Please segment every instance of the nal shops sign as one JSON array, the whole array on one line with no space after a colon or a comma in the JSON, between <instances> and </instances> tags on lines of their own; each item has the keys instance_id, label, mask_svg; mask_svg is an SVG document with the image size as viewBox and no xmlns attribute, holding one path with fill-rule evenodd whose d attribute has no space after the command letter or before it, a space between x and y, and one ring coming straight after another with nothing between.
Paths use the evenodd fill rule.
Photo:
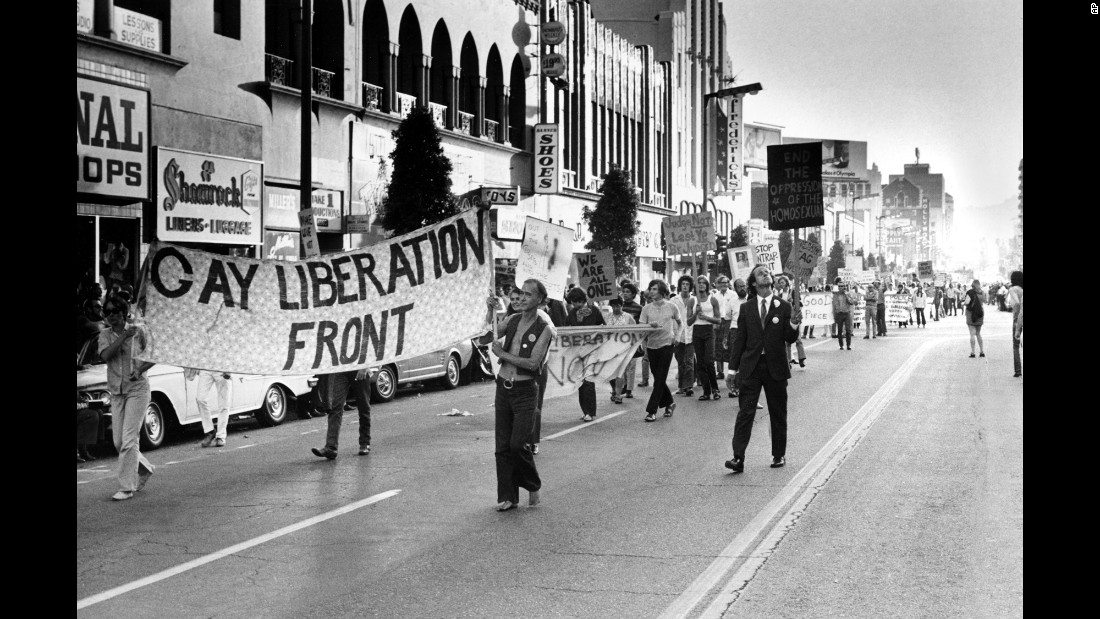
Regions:
<instances>
[{"instance_id":1,"label":"nal shops sign","mask_svg":"<svg viewBox=\"0 0 1100 619\"><path fill-rule=\"evenodd\" d=\"M158 181L155 201L157 238L163 241L233 244L260 244L262 240L261 217L262 208L263 164L259 162L183 151L158 147Z\"/></svg>"},{"instance_id":2,"label":"nal shops sign","mask_svg":"<svg viewBox=\"0 0 1100 619\"><path fill-rule=\"evenodd\" d=\"M76 96L77 120L77 155L76 167L77 193L93 194L138 200L147 200L149 196L149 167L150 103L148 91L78 75Z\"/></svg>"}]
</instances>

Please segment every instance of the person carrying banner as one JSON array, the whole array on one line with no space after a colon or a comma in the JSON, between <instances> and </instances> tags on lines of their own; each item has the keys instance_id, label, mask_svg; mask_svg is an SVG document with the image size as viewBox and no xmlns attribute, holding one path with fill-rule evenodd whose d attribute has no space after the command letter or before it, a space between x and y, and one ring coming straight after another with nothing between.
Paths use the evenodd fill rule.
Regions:
<instances>
[{"instance_id":1,"label":"person carrying banner","mask_svg":"<svg viewBox=\"0 0 1100 619\"><path fill-rule=\"evenodd\" d=\"M607 326L623 326L636 324L635 319L631 315L624 312L623 307L624 303L622 298L617 297L610 299L609 304L611 308L611 312L607 318ZM611 401L616 404L622 404L622 394L625 374L634 363L634 358L629 363L627 370L624 370L624 374L616 378L611 380L612 392Z\"/></svg>"},{"instance_id":2,"label":"person carrying banner","mask_svg":"<svg viewBox=\"0 0 1100 619\"><path fill-rule=\"evenodd\" d=\"M692 339L693 335L692 330L686 323L686 318L694 313L695 299L693 295L694 289L694 282L691 276L685 275L679 278L677 284L678 295L671 299L670 303L676 306L684 320L681 324L681 328L674 336L674 353L678 369L678 386L677 395L692 396L695 377L694 372L695 360ZM640 324L646 322L639 320Z\"/></svg>"},{"instance_id":3,"label":"person carrying banner","mask_svg":"<svg viewBox=\"0 0 1100 619\"><path fill-rule=\"evenodd\" d=\"M155 364L135 359L147 348L148 340L144 327L125 322L130 309L128 302L119 295L109 297L104 304L104 314L109 328L100 331L98 337L98 350L106 365L108 390L111 395L112 432L115 447L119 454L118 467L118 478L120 489L112 498L117 501L129 499L146 485L155 468L140 452L140 433L151 396L149 381L144 373Z\"/></svg>"},{"instance_id":4,"label":"person carrying banner","mask_svg":"<svg viewBox=\"0 0 1100 619\"><path fill-rule=\"evenodd\" d=\"M316 456L333 460L337 457L339 435L348 394L354 390L359 419L359 446L358 455L369 455L371 448L370 372L368 368L323 374L319 377L317 385L321 409L327 416L326 445L321 449L311 447L311 452ZM494 297L494 309L496 305L496 297Z\"/></svg>"},{"instance_id":5,"label":"person carrying banner","mask_svg":"<svg viewBox=\"0 0 1100 619\"><path fill-rule=\"evenodd\" d=\"M575 287L568 291L567 298L571 306L568 313L565 326L593 326L607 324L600 309L589 303L586 291L579 287ZM578 390L578 398L582 413L582 421L589 422L596 418L597 408L595 384L585 379Z\"/></svg>"},{"instance_id":6,"label":"person carrying banner","mask_svg":"<svg viewBox=\"0 0 1100 619\"><path fill-rule=\"evenodd\" d=\"M229 406L230 374L190 368L184 368L185 379L190 382L197 378L195 401L200 413L201 423L204 433L204 437L200 445L204 448L210 447L213 443L217 447L223 447L226 443L227 429L229 418ZM212 389L216 395L216 408L211 406L209 399ZM216 413L217 423L212 418L212 410Z\"/></svg>"},{"instance_id":7,"label":"person carrying banner","mask_svg":"<svg viewBox=\"0 0 1100 619\"><path fill-rule=\"evenodd\" d=\"M732 439L733 458L725 462L725 467L736 473L743 473L745 455L750 438L761 390L765 393L768 405L771 432L772 458L771 469L785 466L787 426L787 383L791 375L784 351L786 346L798 339L802 310L794 310L789 303L778 298L772 287L773 280L768 267L757 265L749 276L749 286L756 290L756 296L747 303L740 315L729 373L736 373L740 391L739 408Z\"/></svg>"},{"instance_id":8,"label":"person carrying banner","mask_svg":"<svg viewBox=\"0 0 1100 619\"><path fill-rule=\"evenodd\" d=\"M539 503L542 484L534 460L532 451L527 448L533 432L540 391L537 379L546 361L550 343L557 331L547 315L538 309L548 296L545 286L538 279L527 279L522 284L521 313L509 316L503 324L503 330L493 343L492 352L502 363L496 379L495 410L495 453L497 480L497 511L507 511L518 507L520 487L529 491L529 505L533 507ZM494 298L490 298L488 321L492 319Z\"/></svg>"},{"instance_id":9,"label":"person carrying banner","mask_svg":"<svg viewBox=\"0 0 1100 619\"><path fill-rule=\"evenodd\" d=\"M638 294L637 286L633 282L625 281L622 285L620 294L623 302L622 309L624 313L632 317L634 324L638 322L643 306L635 301ZM639 358L635 357L628 365L624 373L624 384L622 388L622 397L628 399L633 398L632 391L635 381L636 369L639 364ZM648 368L648 363L644 355L645 349L644 345L640 347L642 354L641 358L643 368ZM648 373L644 376L648 378Z\"/></svg>"},{"instance_id":10,"label":"person carrying banner","mask_svg":"<svg viewBox=\"0 0 1100 619\"><path fill-rule=\"evenodd\" d=\"M650 281L647 291L650 301L644 306L638 324L648 324L656 330L647 334L645 342L653 376L653 388L646 406L646 422L656 421L656 412L659 407L665 408L664 417L672 417L676 406L666 382L673 355L673 346L676 341L676 334L685 331L686 326L682 317L680 306L668 301L670 292L664 280L657 279ZM692 279L686 276L688 286Z\"/></svg>"}]
</instances>

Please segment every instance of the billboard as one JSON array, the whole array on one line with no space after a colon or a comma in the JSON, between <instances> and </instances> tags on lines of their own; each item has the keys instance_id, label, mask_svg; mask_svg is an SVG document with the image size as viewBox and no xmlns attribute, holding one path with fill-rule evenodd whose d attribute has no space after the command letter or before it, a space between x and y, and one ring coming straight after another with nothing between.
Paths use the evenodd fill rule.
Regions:
<instances>
[{"instance_id":1,"label":"billboard","mask_svg":"<svg viewBox=\"0 0 1100 619\"><path fill-rule=\"evenodd\" d=\"M822 181L844 181L869 180L867 157L867 141L862 141L791 137L783 136L782 144L792 144L814 142L822 142Z\"/></svg>"},{"instance_id":2,"label":"billboard","mask_svg":"<svg viewBox=\"0 0 1100 619\"><path fill-rule=\"evenodd\" d=\"M767 169L767 146L782 145L781 130L747 123L744 125L743 140L743 166L748 167Z\"/></svg>"}]
</instances>

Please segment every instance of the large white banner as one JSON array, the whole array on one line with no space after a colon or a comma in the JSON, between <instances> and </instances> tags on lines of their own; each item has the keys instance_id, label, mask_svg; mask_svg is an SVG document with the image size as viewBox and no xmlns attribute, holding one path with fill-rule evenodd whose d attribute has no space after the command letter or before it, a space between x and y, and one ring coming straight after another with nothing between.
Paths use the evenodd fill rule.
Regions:
<instances>
[{"instance_id":1,"label":"large white banner","mask_svg":"<svg viewBox=\"0 0 1100 619\"><path fill-rule=\"evenodd\" d=\"M885 320L892 322L896 321L905 322L909 320L912 306L912 297L908 294L900 295L896 293L885 293L886 313Z\"/></svg>"},{"instance_id":2,"label":"large white banner","mask_svg":"<svg viewBox=\"0 0 1100 619\"><path fill-rule=\"evenodd\" d=\"M570 394L577 390L585 380L606 385L611 380L622 376L635 351L641 344L647 334L655 330L648 325L636 325L613 327L599 324L599 326L563 327L558 328L556 337L551 340L548 361L548 376L545 398L553 398Z\"/></svg>"},{"instance_id":3,"label":"large white banner","mask_svg":"<svg viewBox=\"0 0 1100 619\"><path fill-rule=\"evenodd\" d=\"M142 291L146 299L145 320L150 342L141 360L230 373L292 375L335 372L383 365L437 350L485 332L485 300L491 285L493 263L486 211L470 210L433 225L370 247L293 262L241 258L212 254L159 242L152 244L143 270Z\"/></svg>"},{"instance_id":4,"label":"large white banner","mask_svg":"<svg viewBox=\"0 0 1100 619\"><path fill-rule=\"evenodd\" d=\"M515 279L517 285L530 278L538 279L544 284L550 298L562 300L572 260L573 229L547 222L529 216L526 221L524 236L516 268Z\"/></svg>"}]
</instances>

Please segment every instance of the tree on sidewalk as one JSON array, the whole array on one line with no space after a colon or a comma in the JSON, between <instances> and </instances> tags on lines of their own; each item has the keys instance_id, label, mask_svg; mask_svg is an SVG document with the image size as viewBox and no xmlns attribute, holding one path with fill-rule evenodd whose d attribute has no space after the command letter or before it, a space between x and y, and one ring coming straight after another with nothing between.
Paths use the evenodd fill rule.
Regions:
<instances>
[{"instance_id":1,"label":"tree on sidewalk","mask_svg":"<svg viewBox=\"0 0 1100 619\"><path fill-rule=\"evenodd\" d=\"M744 247L748 245L747 231L744 225L739 225L731 231L729 242L729 247L732 248Z\"/></svg>"},{"instance_id":2,"label":"tree on sidewalk","mask_svg":"<svg viewBox=\"0 0 1100 619\"><path fill-rule=\"evenodd\" d=\"M381 204L381 225L389 231L392 238L441 221L459 212L457 202L451 192L451 180L452 164L443 152L439 135L433 118L427 108L416 106L392 133L396 145L389 157L392 161L392 173L386 195Z\"/></svg>"},{"instance_id":3,"label":"tree on sidewalk","mask_svg":"<svg viewBox=\"0 0 1100 619\"><path fill-rule=\"evenodd\" d=\"M845 264L845 247L838 239L831 248L827 265L827 282L833 282L837 276L837 273L840 268L844 268Z\"/></svg>"},{"instance_id":4,"label":"tree on sidewalk","mask_svg":"<svg viewBox=\"0 0 1100 619\"><path fill-rule=\"evenodd\" d=\"M874 270L877 265L876 259L874 254L869 254L866 258L866 267L870 270Z\"/></svg>"},{"instance_id":5,"label":"tree on sidewalk","mask_svg":"<svg viewBox=\"0 0 1100 619\"><path fill-rule=\"evenodd\" d=\"M586 205L583 210L582 217L592 236L585 248L591 250L611 249L614 256L616 275L616 280L622 275L631 275L636 254L636 245L638 202L634 186L626 172L618 167L614 167L606 174L601 190L601 196L594 209Z\"/></svg>"}]
</instances>

